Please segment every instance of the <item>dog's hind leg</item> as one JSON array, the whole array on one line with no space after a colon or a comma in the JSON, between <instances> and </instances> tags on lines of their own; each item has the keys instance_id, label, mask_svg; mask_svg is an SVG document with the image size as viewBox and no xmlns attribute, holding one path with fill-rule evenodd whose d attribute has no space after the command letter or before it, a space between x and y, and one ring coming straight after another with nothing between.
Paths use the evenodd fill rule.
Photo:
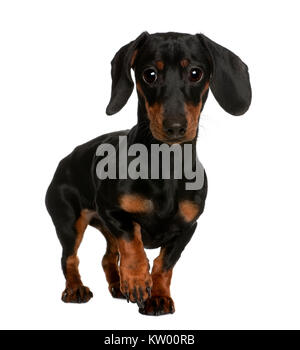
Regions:
<instances>
[{"instance_id":1,"label":"dog's hind leg","mask_svg":"<svg viewBox=\"0 0 300 350\"><path fill-rule=\"evenodd\" d=\"M98 229L104 236L106 240L107 244L106 251L102 259L102 265L108 284L108 288L111 294L114 298L125 299L123 295L120 290L119 264L119 252L117 243L116 238L109 232L110 231L98 222L97 223L92 220L90 224Z\"/></svg>"},{"instance_id":2,"label":"dog's hind leg","mask_svg":"<svg viewBox=\"0 0 300 350\"><path fill-rule=\"evenodd\" d=\"M69 193L61 193L64 191L60 191L60 197L57 192L57 188L50 187L47 194L46 201L47 208L51 216L56 229L57 234L63 249L62 257L61 261L62 269L66 279L66 287L62 294L62 301L69 303L83 303L89 301L93 295L89 288L83 285L78 269L79 261L77 254L80 245L86 228L89 222L90 216L89 211L80 209L73 195Z\"/></svg>"},{"instance_id":3,"label":"dog's hind leg","mask_svg":"<svg viewBox=\"0 0 300 350\"><path fill-rule=\"evenodd\" d=\"M73 249L74 250L70 251L70 246L67 246L69 243L64 247L64 244L63 246L62 267L66 278L66 288L62 295L62 300L65 302L83 303L89 301L93 295L89 288L83 285L78 269L79 261L77 254L80 245L85 231L89 221L85 214L85 211L82 211L81 215L77 219L72 229L73 229L72 242Z\"/></svg>"}]
</instances>

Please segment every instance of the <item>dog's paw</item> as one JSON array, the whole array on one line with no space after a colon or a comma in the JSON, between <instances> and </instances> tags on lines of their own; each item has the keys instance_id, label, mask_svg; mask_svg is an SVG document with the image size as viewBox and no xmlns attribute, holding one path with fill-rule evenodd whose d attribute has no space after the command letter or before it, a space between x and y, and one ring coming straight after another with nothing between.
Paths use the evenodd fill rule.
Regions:
<instances>
[{"instance_id":1,"label":"dog's paw","mask_svg":"<svg viewBox=\"0 0 300 350\"><path fill-rule=\"evenodd\" d=\"M137 303L140 308L142 308L143 307L145 302L151 295L152 280L150 275L149 274L146 278L140 279L136 277L132 276L127 276L127 278L121 282L121 288L120 288L123 295L124 295L128 302L130 301L134 303Z\"/></svg>"},{"instance_id":2,"label":"dog's paw","mask_svg":"<svg viewBox=\"0 0 300 350\"><path fill-rule=\"evenodd\" d=\"M109 284L109 290L113 298L121 299L125 299L125 297L122 293L120 287L120 282L118 281L119 282L114 282Z\"/></svg>"},{"instance_id":3,"label":"dog's paw","mask_svg":"<svg viewBox=\"0 0 300 350\"><path fill-rule=\"evenodd\" d=\"M167 314L171 314L175 312L175 308L174 303L171 297L163 296L152 296L151 298L147 299L144 305L144 306L139 308L139 312L144 315L158 316Z\"/></svg>"},{"instance_id":4,"label":"dog's paw","mask_svg":"<svg viewBox=\"0 0 300 350\"><path fill-rule=\"evenodd\" d=\"M67 303L85 303L89 301L93 296L93 294L89 289L89 288L84 286L80 286L76 288L67 288L63 291L62 296L62 301L63 301Z\"/></svg>"}]
</instances>

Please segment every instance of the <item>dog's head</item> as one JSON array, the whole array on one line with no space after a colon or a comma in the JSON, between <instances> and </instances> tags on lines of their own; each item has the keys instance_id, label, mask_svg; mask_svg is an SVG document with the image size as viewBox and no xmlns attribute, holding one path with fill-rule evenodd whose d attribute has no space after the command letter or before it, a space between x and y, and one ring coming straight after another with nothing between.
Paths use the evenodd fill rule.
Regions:
<instances>
[{"instance_id":1,"label":"dog's head","mask_svg":"<svg viewBox=\"0 0 300 350\"><path fill-rule=\"evenodd\" d=\"M141 105L145 111L150 124L150 129L154 138L160 141L168 143L179 143L192 140L197 136L199 117L207 97L209 88L222 108L227 112L233 115L242 115L247 111L251 102L251 89L247 65L240 58L230 51L214 42L202 34L193 35L176 33L165 33L149 34L145 31L137 39L122 47L116 54L112 61L112 87L111 98L106 110L107 115L114 114L121 110L131 95L134 85L131 75L131 69L135 70L136 85Z\"/></svg>"}]
</instances>

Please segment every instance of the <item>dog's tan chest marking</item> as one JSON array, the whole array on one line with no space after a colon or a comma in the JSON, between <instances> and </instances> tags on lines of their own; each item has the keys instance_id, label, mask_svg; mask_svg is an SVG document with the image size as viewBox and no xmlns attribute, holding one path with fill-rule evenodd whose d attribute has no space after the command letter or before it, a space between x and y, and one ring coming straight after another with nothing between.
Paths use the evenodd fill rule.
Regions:
<instances>
[{"instance_id":1,"label":"dog's tan chest marking","mask_svg":"<svg viewBox=\"0 0 300 350\"><path fill-rule=\"evenodd\" d=\"M198 204L194 202L188 200L184 200L179 203L179 212L180 214L186 222L190 222L194 220L197 216L199 213L200 209Z\"/></svg>"},{"instance_id":2,"label":"dog's tan chest marking","mask_svg":"<svg viewBox=\"0 0 300 350\"><path fill-rule=\"evenodd\" d=\"M139 213L143 214L150 213L153 209L153 202L150 200L142 196L135 194L125 194L119 198L120 207L125 211L131 213Z\"/></svg>"}]
</instances>

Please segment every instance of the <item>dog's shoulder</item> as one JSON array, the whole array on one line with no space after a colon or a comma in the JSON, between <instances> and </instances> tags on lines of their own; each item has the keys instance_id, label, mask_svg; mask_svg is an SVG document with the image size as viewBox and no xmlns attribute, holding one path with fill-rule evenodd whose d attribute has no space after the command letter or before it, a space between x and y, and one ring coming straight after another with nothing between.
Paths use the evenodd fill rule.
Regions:
<instances>
[{"instance_id":1,"label":"dog's shoulder","mask_svg":"<svg viewBox=\"0 0 300 350\"><path fill-rule=\"evenodd\" d=\"M72 152L70 153L60 161L55 174L55 178L64 178L65 180L67 174L69 174L68 178L81 176L83 172L89 174L92 165L95 158L96 152L98 147L103 144L108 143L116 146L119 140L119 136L126 136L130 130L122 130L105 134L104 134L74 148Z\"/></svg>"},{"instance_id":2,"label":"dog's shoulder","mask_svg":"<svg viewBox=\"0 0 300 350\"><path fill-rule=\"evenodd\" d=\"M109 133L104 134L93 139L87 142L76 147L71 154L75 155L84 153L89 152L93 152L93 155L96 151L97 147L103 144L107 143L112 145L115 146L118 144L120 135L121 136L127 136L130 130L120 130L122 131L117 131Z\"/></svg>"}]
</instances>

